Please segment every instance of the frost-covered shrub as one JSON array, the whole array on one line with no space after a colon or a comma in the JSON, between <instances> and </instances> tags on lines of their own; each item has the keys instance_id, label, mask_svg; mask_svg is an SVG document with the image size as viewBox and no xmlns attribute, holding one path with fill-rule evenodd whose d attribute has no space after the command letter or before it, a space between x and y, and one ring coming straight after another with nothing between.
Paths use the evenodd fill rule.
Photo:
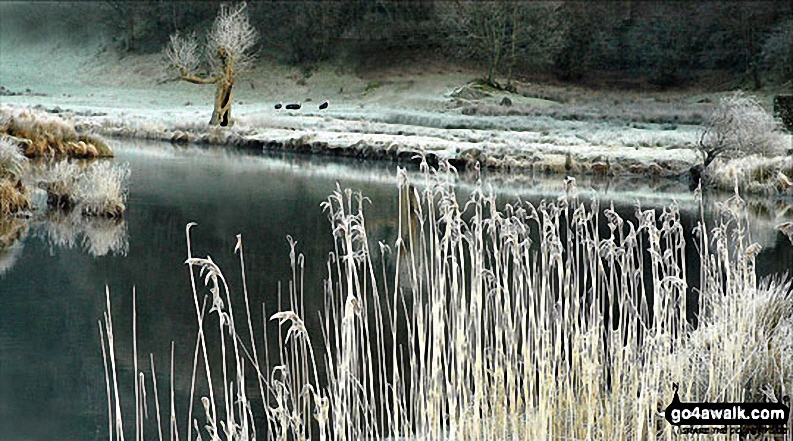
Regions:
<instances>
[{"instance_id":1,"label":"frost-covered shrub","mask_svg":"<svg viewBox=\"0 0 793 441\"><path fill-rule=\"evenodd\" d=\"M16 145L5 139L0 139L0 178L4 177L8 177L17 179L21 176L22 170L27 160Z\"/></svg>"},{"instance_id":2,"label":"frost-covered shrub","mask_svg":"<svg viewBox=\"0 0 793 441\"><path fill-rule=\"evenodd\" d=\"M49 206L68 211L75 210L87 216L102 216L114 218L119 218L123 216L127 194L126 183L130 173L128 165L115 165L109 162L94 162L86 167L65 161L60 161L34 178L39 187L44 189L47 193L47 202Z\"/></svg>"},{"instance_id":3,"label":"frost-covered shrub","mask_svg":"<svg viewBox=\"0 0 793 441\"><path fill-rule=\"evenodd\" d=\"M130 173L129 167L125 165L120 166L107 162L94 162L79 179L76 192L83 207L83 214L94 215L103 215L115 217L121 217L125 209L125 203L127 194L125 184L129 177Z\"/></svg>"},{"instance_id":4,"label":"frost-covered shrub","mask_svg":"<svg viewBox=\"0 0 793 441\"><path fill-rule=\"evenodd\" d=\"M751 154L771 155L781 149L781 140L778 132L779 124L773 117L762 108L755 97L745 95L739 91L721 99L708 120L700 137L699 148L706 168L716 157L736 157Z\"/></svg>"},{"instance_id":5,"label":"frost-covered shrub","mask_svg":"<svg viewBox=\"0 0 793 441\"><path fill-rule=\"evenodd\" d=\"M0 215L16 213L30 208L30 202L26 192L20 181L23 168L26 162L26 158L22 155L17 146L7 140L0 139Z\"/></svg>"}]
</instances>

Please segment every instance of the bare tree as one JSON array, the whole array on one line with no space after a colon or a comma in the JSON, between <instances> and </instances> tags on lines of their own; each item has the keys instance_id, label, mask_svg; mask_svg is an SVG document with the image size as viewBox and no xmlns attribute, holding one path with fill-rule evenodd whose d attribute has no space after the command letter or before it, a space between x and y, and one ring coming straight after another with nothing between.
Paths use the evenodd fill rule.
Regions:
<instances>
[{"instance_id":1,"label":"bare tree","mask_svg":"<svg viewBox=\"0 0 793 441\"><path fill-rule=\"evenodd\" d=\"M495 85L495 76L502 63L505 53L507 38L509 34L509 23L511 9L505 1L457 1L456 10L452 16L455 23L451 26L459 31L464 42L461 50L475 57L484 59L488 70L486 82L491 85Z\"/></svg>"},{"instance_id":2,"label":"bare tree","mask_svg":"<svg viewBox=\"0 0 793 441\"><path fill-rule=\"evenodd\" d=\"M515 67L519 58L529 59L536 64L549 61L558 49L561 37L558 14L560 9L561 2L522 2L515 0L491 0L483 1L459 0L449 6L454 8L445 15L449 21L446 26L451 30L450 42L457 46L461 56L483 60L488 69L485 81L490 85L497 86L495 77L506 65L507 83L512 80Z\"/></svg>"},{"instance_id":3,"label":"bare tree","mask_svg":"<svg viewBox=\"0 0 793 441\"><path fill-rule=\"evenodd\" d=\"M251 67L253 60L252 49L258 38L257 33L249 22L246 3L242 2L234 6L222 5L206 41L203 60L199 53L199 42L195 33L186 36L178 33L172 35L164 51L164 57L170 68L176 70L180 79L197 84L217 84L217 89L212 117L209 125L227 126L232 124L231 115L232 89L237 75ZM208 65L210 73L204 76L197 73L202 64Z\"/></svg>"},{"instance_id":4,"label":"bare tree","mask_svg":"<svg viewBox=\"0 0 793 441\"><path fill-rule=\"evenodd\" d=\"M703 168L708 167L718 156L739 156L751 154L769 154L778 149L778 122L762 108L753 96L747 96L739 91L722 99L710 117L700 137L699 147L703 160Z\"/></svg>"}]
</instances>

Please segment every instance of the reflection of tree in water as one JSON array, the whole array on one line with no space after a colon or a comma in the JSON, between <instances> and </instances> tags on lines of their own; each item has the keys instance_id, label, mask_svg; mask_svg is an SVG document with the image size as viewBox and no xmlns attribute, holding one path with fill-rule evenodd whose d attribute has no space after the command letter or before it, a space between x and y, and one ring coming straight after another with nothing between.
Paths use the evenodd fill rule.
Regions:
<instances>
[{"instance_id":1,"label":"reflection of tree in water","mask_svg":"<svg viewBox=\"0 0 793 441\"><path fill-rule=\"evenodd\" d=\"M103 256L108 254L126 256L128 249L128 235L125 221L116 219L93 216L82 216L79 210L68 211L50 209L41 218L34 221L35 226L34 235L39 237L47 243L52 254L58 248L70 249L81 248L94 257Z\"/></svg>"},{"instance_id":2,"label":"reflection of tree in water","mask_svg":"<svg viewBox=\"0 0 793 441\"><path fill-rule=\"evenodd\" d=\"M24 240L29 232L27 219L11 217L0 217L0 275L4 274L15 264L24 245Z\"/></svg>"}]
</instances>

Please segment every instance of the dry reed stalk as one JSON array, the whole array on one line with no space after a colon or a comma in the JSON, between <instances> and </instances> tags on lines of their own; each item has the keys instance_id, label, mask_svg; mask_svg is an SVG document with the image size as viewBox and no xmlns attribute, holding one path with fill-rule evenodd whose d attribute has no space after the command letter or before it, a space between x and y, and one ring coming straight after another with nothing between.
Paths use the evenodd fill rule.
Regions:
<instances>
[{"instance_id":1,"label":"dry reed stalk","mask_svg":"<svg viewBox=\"0 0 793 441\"><path fill-rule=\"evenodd\" d=\"M157 423L158 435L159 441L163 441L162 429L161 416L157 384L157 380L154 363L154 358L153 354L150 354L150 365L153 384L152 387L154 392L155 400L155 407Z\"/></svg>"},{"instance_id":2,"label":"dry reed stalk","mask_svg":"<svg viewBox=\"0 0 793 441\"><path fill-rule=\"evenodd\" d=\"M213 398L202 398L207 424L203 429L213 439L253 439L253 414L245 392L245 365L253 366L263 399L268 439L310 438L318 426L320 440L381 439L673 439L675 435L660 411L671 398L671 382L679 381L681 400L741 401L784 396L793 386L789 367L793 359L793 291L789 279L761 282L756 277L755 258L760 249L747 234L744 202L736 196L723 206L715 226L700 225L695 230L701 263L699 286L691 287L686 275L685 238L677 205L657 210L637 207L634 218L624 218L611 207L601 211L597 199L587 204L578 198L572 178L560 198L535 205L520 200L503 206L480 186L462 205L455 197L451 167L434 173L424 164L425 178L420 188L411 187L400 170L400 203L393 283L385 281L385 252L377 269L366 234L363 196L338 188L323 205L331 222L335 246L328 259L322 329L326 370L319 373L312 343L304 322L303 257L289 237L292 276L283 309L270 317L279 322L277 362L271 369L269 353L264 352L263 365L256 354L249 305L244 305L249 339L238 334L227 281L211 258L192 257L188 224L188 261L198 321L193 380L200 347L211 395L211 370L223 369L224 387L222 408L217 408ZM191 267L198 266L212 297L212 312L217 312L222 360L210 366L202 336L204 317ZM105 323L113 376L117 438L120 422L109 305ZM700 291L698 327L687 322L686 296L690 287ZM188 418L188 435L200 431L197 420ZM172 431L176 429L172 391ZM235 367L230 383L226 365ZM240 265L245 268L240 239ZM226 338L234 350L226 352Z\"/></svg>"},{"instance_id":3,"label":"dry reed stalk","mask_svg":"<svg viewBox=\"0 0 793 441\"><path fill-rule=\"evenodd\" d=\"M0 178L0 215L8 215L21 212L31 208L30 200L25 189L18 180L14 181L4 178Z\"/></svg>"},{"instance_id":4,"label":"dry reed stalk","mask_svg":"<svg viewBox=\"0 0 793 441\"><path fill-rule=\"evenodd\" d=\"M3 117L3 122L0 126L0 133L26 141L24 153L25 157L54 157L91 158L112 157L113 153L106 141L94 135L78 133L73 124L57 115L53 115L46 112L29 109L11 109L5 108L0 110Z\"/></svg>"}]
</instances>

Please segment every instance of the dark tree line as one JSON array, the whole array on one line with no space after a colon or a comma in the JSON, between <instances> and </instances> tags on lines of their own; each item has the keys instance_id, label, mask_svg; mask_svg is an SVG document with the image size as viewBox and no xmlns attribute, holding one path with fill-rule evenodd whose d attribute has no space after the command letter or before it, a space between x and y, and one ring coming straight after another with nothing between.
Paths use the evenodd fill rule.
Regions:
<instances>
[{"instance_id":1,"label":"dark tree line","mask_svg":"<svg viewBox=\"0 0 793 441\"><path fill-rule=\"evenodd\" d=\"M657 85L680 84L697 79L698 73L708 69L728 70L742 78L747 86L759 87L767 80L788 83L793 75L793 7L786 1L740 1L670 2L631 0L600 2L587 1L453 0L316 0L304 1L248 0L249 19L260 36L258 53L279 58L284 62L306 66L328 59L364 60L373 53L392 50L415 51L482 66L489 82L508 81L520 72L547 72L572 81L602 71L617 71L646 76ZM102 14L120 52L160 52L175 31L207 33L220 7L221 1L107 0L102 3L90 3L71 7L92 9L92 15Z\"/></svg>"}]
</instances>

